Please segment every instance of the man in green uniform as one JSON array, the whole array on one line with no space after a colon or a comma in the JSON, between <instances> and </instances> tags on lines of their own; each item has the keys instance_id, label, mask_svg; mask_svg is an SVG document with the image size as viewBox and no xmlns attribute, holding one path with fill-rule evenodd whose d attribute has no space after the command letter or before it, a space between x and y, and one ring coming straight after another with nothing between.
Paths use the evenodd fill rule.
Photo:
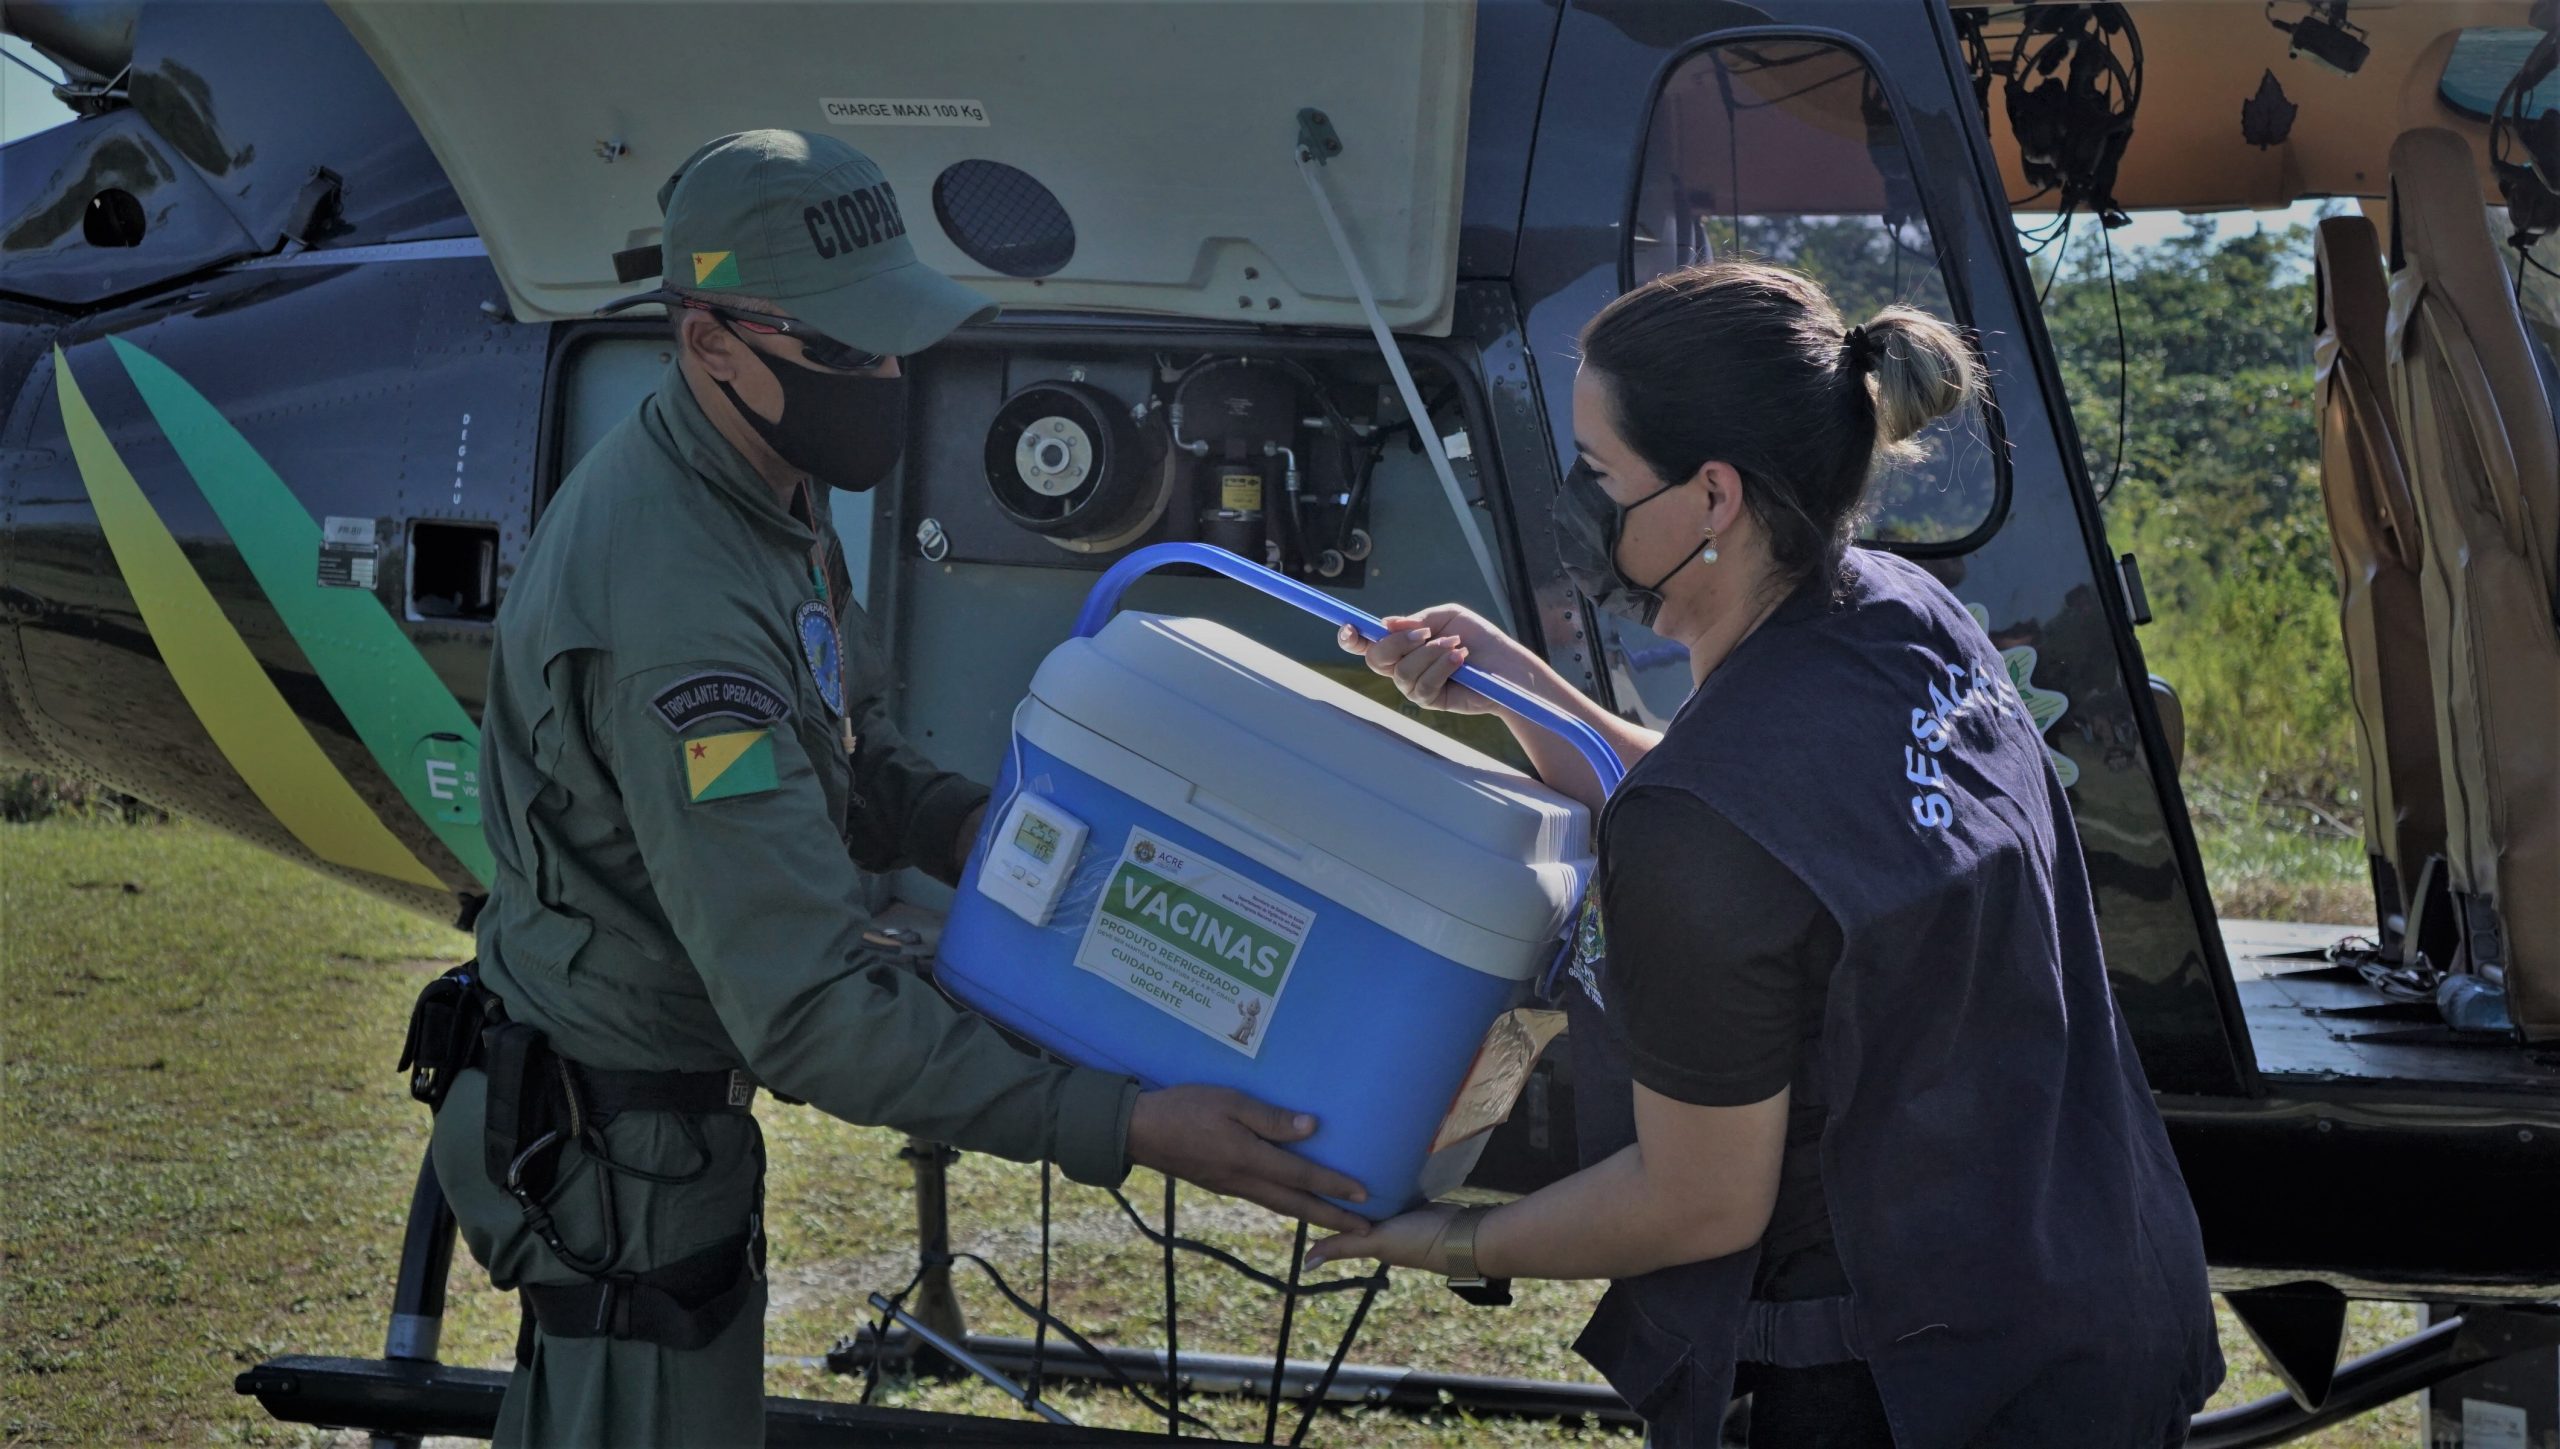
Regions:
<instances>
[{"instance_id":1,"label":"man in green uniform","mask_svg":"<svg viewBox=\"0 0 2560 1449\"><path fill-rule=\"evenodd\" d=\"M1359 1187L1274 1145L1306 1136L1313 1122L1216 1088L1143 1092L1126 1077L1051 1064L1019 1051L907 970L866 950L861 874L912 866L955 880L988 792L931 764L899 738L872 653L845 647L846 577L824 490L873 486L896 461L907 407L899 362L993 307L915 260L897 199L873 162L829 137L760 130L710 142L666 185L660 266L679 351L657 391L578 465L547 510L500 612L484 726L483 803L498 876L478 926L480 975L506 1019L440 1106L432 1154L470 1249L501 1287L523 1287L539 1328L506 1397L497 1442L551 1445L752 1444L762 1439L762 1144L748 1107L757 1082L835 1115L1017 1160L1053 1159L1074 1180L1113 1185L1136 1162L1343 1229L1357 1222L1316 1195L1357 1199Z\"/></svg>"}]
</instances>

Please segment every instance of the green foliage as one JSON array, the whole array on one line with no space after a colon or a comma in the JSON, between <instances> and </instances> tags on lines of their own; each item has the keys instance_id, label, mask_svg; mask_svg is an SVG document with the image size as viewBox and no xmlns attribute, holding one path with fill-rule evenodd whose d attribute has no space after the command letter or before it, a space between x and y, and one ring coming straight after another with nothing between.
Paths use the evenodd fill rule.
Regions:
<instances>
[{"instance_id":1,"label":"green foliage","mask_svg":"<svg viewBox=\"0 0 2560 1449\"><path fill-rule=\"evenodd\" d=\"M2157 620L2140 636L2152 669L2177 687L2188 711L2188 777L2207 794L2220 790L2267 802L2306 802L2342 825L2355 821L2352 719L2320 485L2310 347L2313 310L2309 229L2300 226L2216 241L2211 225L2199 221L2188 234L2116 260L2111 298L2106 254L2082 235L2046 303L2046 320L2065 374L2090 474L2102 489L2116 470L2119 393L2118 309L2122 318L2123 464L2105 511L2115 546L2137 553Z\"/></svg>"},{"instance_id":2,"label":"green foliage","mask_svg":"<svg viewBox=\"0 0 2560 1449\"><path fill-rule=\"evenodd\" d=\"M1955 311L1924 227L1911 221L1892 227L1869 215L1701 218L1703 230L1716 256L1761 261L1801 270L1825 287L1846 322L1861 323L1888 305L1906 305L1948 319ZM1969 536L1988 518L1995 498L1989 436L1977 410L1970 410L1926 428L1915 440L1920 456L1878 478L1867 537L1899 543L1946 542Z\"/></svg>"},{"instance_id":3,"label":"green foliage","mask_svg":"<svg viewBox=\"0 0 2560 1449\"><path fill-rule=\"evenodd\" d=\"M165 823L172 818L163 810L90 781L29 773L0 773L0 822L25 823L61 817L116 823Z\"/></svg>"},{"instance_id":4,"label":"green foliage","mask_svg":"<svg viewBox=\"0 0 2560 1449\"><path fill-rule=\"evenodd\" d=\"M2248 793L2226 789L2209 780L2188 780L2188 802L2196 820L2198 844L2218 912L2229 918L2336 924L2370 920L2374 901L2361 839L2328 826L2305 803L2270 804Z\"/></svg>"}]
</instances>

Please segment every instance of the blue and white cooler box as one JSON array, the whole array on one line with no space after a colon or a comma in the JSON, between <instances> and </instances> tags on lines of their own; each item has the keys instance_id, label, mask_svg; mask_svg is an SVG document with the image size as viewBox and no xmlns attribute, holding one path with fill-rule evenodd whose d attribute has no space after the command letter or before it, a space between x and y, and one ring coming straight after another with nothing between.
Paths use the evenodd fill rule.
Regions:
<instances>
[{"instance_id":1,"label":"blue and white cooler box","mask_svg":"<svg viewBox=\"0 0 2560 1449\"><path fill-rule=\"evenodd\" d=\"M1128 1073L1152 1088L1194 1082L1230 1086L1321 1122L1301 1152L1367 1186L1364 1214L1379 1218L1459 1186L1547 1034L1513 1011L1550 960L1591 869L1590 821L1583 806L1221 625L1199 619L1125 613L1048 655L1015 719L1013 745L939 948L938 979L968 1004L1076 1063Z\"/></svg>"}]
</instances>

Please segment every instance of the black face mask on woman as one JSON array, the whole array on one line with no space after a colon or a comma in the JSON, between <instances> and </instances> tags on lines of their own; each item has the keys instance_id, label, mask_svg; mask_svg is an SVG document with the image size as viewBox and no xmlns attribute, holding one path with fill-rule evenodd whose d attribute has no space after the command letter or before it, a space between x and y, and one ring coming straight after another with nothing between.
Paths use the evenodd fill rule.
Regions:
<instances>
[{"instance_id":1,"label":"black face mask on woman","mask_svg":"<svg viewBox=\"0 0 2560 1449\"><path fill-rule=\"evenodd\" d=\"M820 371L750 348L779 382L783 402L780 421L768 421L747 406L726 380L714 381L743 419L784 461L828 487L856 493L868 491L885 479L903 452L907 416L905 376L862 375Z\"/></svg>"},{"instance_id":2,"label":"black face mask on woman","mask_svg":"<svg viewBox=\"0 0 2560 1449\"><path fill-rule=\"evenodd\" d=\"M1599 610L1650 629L1662 606L1661 587L1701 556L1698 550L1690 550L1681 562L1650 584L1639 584L1625 574L1616 556L1628 515L1679 486L1670 483L1623 507L1610 497L1588 465L1578 461L1567 473L1550 514L1560 560L1571 582Z\"/></svg>"}]
</instances>

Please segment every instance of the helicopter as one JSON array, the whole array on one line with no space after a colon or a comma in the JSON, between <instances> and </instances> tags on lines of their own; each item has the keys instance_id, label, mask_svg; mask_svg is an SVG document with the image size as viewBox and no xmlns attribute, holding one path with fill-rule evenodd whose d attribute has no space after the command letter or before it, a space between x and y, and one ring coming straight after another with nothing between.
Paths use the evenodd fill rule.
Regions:
<instances>
[{"instance_id":1,"label":"helicopter","mask_svg":"<svg viewBox=\"0 0 2560 1449\"><path fill-rule=\"evenodd\" d=\"M1683 657L1574 595L1542 522L1570 463L1575 332L1615 294L1676 266L1742 252L1814 269L1850 309L1907 300L1969 329L1991 390L1924 436L1926 460L1886 484L1866 541L1919 561L1965 600L2007 657L2077 814L2114 984L2197 1206L2217 1286L2276 1367L2287 1394L2197 1421L2197 1444L2273 1444L2421 1390L2537 1436L2560 1433L2560 762L2560 444L2542 239L2560 219L2548 0L2191 0L1992 8L1916 0L1439 0L1381 4L838 4L28 3L5 24L62 69L75 120L9 143L0 180L0 754L96 779L441 920L468 922L491 872L478 816L478 726L493 619L552 489L663 370L665 323L597 309L648 284L659 182L705 137L756 125L835 130L881 162L920 256L1006 308L911 363L910 448L888 484L831 505L909 736L957 767L1002 755L1011 709L1105 567L1166 540L1220 546L1373 612L1445 598L1509 624L1596 699L1658 725L1686 690ZM2143 658L2140 561L2111 547L2019 233L2032 217L2277 207L2318 196L2354 203L2320 228L2323 459L2370 800L2371 918L2324 930L2221 918L2180 781L2183 711ZM402 1435L488 1432L501 1377L434 1362L453 1228L429 1173L413 1201L383 1359L275 1359L240 1378L278 1416ZM1474 1171L1478 1190L1524 1192L1573 1166L1570 1071L1551 1050ZM1355 684L1324 632L1204 577L1152 576L1130 596L1148 610L1210 617ZM1007 1425L775 1400L775 1442L987 1442ZM927 969L949 888L910 872L868 881L876 947ZM1463 1384L1416 1374L1402 1393L1535 1413L1606 1409L1577 1385ZM2418 1335L2342 1366L2344 1311L2357 1298L2427 1304ZM968 1332L946 1287L906 1323L970 1366L1001 1373L1021 1344ZM2458 1030L2419 989L2454 976L2500 999L2506 1031ZM947 1250L942 1151L918 1147L919 1247ZM2435 1445L2508 1443L2455 1409L2430 1412Z\"/></svg>"}]
</instances>

